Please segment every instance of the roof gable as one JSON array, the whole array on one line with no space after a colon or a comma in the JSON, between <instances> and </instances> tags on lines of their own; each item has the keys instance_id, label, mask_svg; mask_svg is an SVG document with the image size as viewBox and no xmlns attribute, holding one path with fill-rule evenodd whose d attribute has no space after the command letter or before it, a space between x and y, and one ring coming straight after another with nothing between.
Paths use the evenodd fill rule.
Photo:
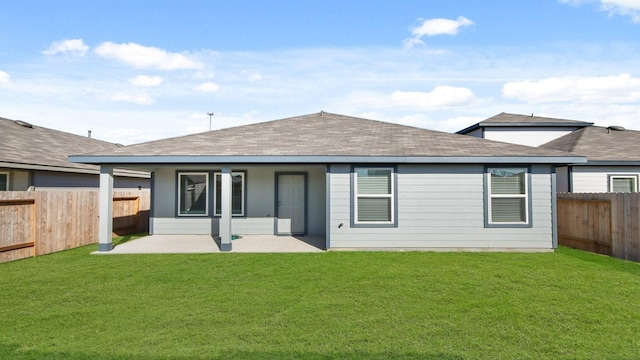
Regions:
<instances>
[{"instance_id":1,"label":"roof gable","mask_svg":"<svg viewBox=\"0 0 640 360\"><path fill-rule=\"evenodd\" d=\"M159 162L158 157L164 157L169 162L171 158L178 159L202 157L241 157L245 159L263 157L375 157L383 158L398 157L502 157L506 156L545 157L564 157L567 153L551 150L504 143L413 127L335 114L322 112L313 114L253 124L122 147L75 157L73 161L125 163L135 157L138 163L155 156L154 162Z\"/></svg>"},{"instance_id":2,"label":"roof gable","mask_svg":"<svg viewBox=\"0 0 640 360\"><path fill-rule=\"evenodd\" d=\"M594 123L575 120L571 120L536 116L532 115L524 115L505 113L503 112L457 132L460 134L466 134L481 127L581 127L585 127L592 126Z\"/></svg>"},{"instance_id":3,"label":"roof gable","mask_svg":"<svg viewBox=\"0 0 640 360\"><path fill-rule=\"evenodd\" d=\"M578 155L587 156L589 163L598 161L603 162L635 162L640 163L640 131L628 130L616 130L604 127L594 126L592 127L586 127L542 145L539 147L550 149L565 151Z\"/></svg>"}]
</instances>

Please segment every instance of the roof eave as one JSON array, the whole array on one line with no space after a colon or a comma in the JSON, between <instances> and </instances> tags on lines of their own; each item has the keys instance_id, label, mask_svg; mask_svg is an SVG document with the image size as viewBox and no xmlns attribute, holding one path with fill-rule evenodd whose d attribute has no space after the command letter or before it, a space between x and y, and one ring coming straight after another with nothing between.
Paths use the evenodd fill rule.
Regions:
<instances>
[{"instance_id":1,"label":"roof eave","mask_svg":"<svg viewBox=\"0 0 640 360\"><path fill-rule=\"evenodd\" d=\"M307 155L294 156L282 155L250 156L237 155L233 156L221 156L207 155L203 156L187 155L176 155L172 156L70 156L69 160L74 163L105 164L111 165L126 164L130 165L137 164L183 164L240 163L263 164L286 163L294 164L313 163L317 164L338 163L390 163L407 164L436 163L440 164L447 163L457 164L470 163L499 163L562 164L573 164L586 163L587 158L582 156L573 156L569 155L563 156L369 156Z\"/></svg>"},{"instance_id":2,"label":"roof eave","mask_svg":"<svg viewBox=\"0 0 640 360\"><path fill-rule=\"evenodd\" d=\"M589 166L593 165L598 166L640 166L640 160L590 160L585 163L579 164L580 165L584 165Z\"/></svg>"},{"instance_id":3,"label":"roof eave","mask_svg":"<svg viewBox=\"0 0 640 360\"><path fill-rule=\"evenodd\" d=\"M548 122L520 122L508 123L490 122L484 123L480 122L480 127L586 127L593 126L594 123L585 122L583 123L570 123Z\"/></svg>"}]
</instances>

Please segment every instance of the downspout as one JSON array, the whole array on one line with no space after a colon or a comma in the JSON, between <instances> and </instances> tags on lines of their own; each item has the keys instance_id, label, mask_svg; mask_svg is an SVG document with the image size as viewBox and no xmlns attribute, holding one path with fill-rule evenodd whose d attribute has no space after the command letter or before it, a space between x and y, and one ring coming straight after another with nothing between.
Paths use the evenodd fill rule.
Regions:
<instances>
[{"instance_id":1,"label":"downspout","mask_svg":"<svg viewBox=\"0 0 640 360\"><path fill-rule=\"evenodd\" d=\"M551 173L551 206L552 218L552 248L557 250L558 244L558 232L557 209L557 195L556 172L556 166L552 166Z\"/></svg>"}]
</instances>

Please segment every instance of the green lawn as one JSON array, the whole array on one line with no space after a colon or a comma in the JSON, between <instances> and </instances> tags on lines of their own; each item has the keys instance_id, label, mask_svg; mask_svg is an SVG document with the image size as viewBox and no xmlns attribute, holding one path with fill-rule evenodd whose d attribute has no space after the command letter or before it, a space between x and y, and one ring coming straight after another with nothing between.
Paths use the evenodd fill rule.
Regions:
<instances>
[{"instance_id":1,"label":"green lawn","mask_svg":"<svg viewBox=\"0 0 640 360\"><path fill-rule=\"evenodd\" d=\"M565 248L546 254L375 252L337 252L305 254L245 254L89 256L95 245L0 265L0 359L430 359L607 359L640 359L640 265Z\"/></svg>"}]
</instances>

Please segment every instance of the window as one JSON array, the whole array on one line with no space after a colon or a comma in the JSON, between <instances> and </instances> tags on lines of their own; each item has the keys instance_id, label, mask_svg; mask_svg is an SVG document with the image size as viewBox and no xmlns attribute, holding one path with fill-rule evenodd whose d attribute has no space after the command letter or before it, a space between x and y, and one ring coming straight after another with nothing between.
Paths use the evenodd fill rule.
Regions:
<instances>
[{"instance_id":1,"label":"window","mask_svg":"<svg viewBox=\"0 0 640 360\"><path fill-rule=\"evenodd\" d=\"M528 185L528 170L525 168L489 168L487 186L488 202L487 206L488 210L488 224L502 225L529 224L529 209L530 197Z\"/></svg>"},{"instance_id":2,"label":"window","mask_svg":"<svg viewBox=\"0 0 640 360\"><path fill-rule=\"evenodd\" d=\"M232 216L244 216L244 212L245 176L245 172L232 172L232 195L231 199L232 205ZM214 215L219 216L221 215L221 179L222 181L221 173L215 173L215 208Z\"/></svg>"},{"instance_id":3,"label":"window","mask_svg":"<svg viewBox=\"0 0 640 360\"><path fill-rule=\"evenodd\" d=\"M178 184L179 182L178 197L179 208L178 215L181 216L208 216L208 193L209 173L178 173Z\"/></svg>"},{"instance_id":4,"label":"window","mask_svg":"<svg viewBox=\"0 0 640 360\"><path fill-rule=\"evenodd\" d=\"M354 212L354 224L395 224L394 173L394 168L354 168L354 200L353 204Z\"/></svg>"},{"instance_id":5,"label":"window","mask_svg":"<svg viewBox=\"0 0 640 360\"><path fill-rule=\"evenodd\" d=\"M9 189L9 174L5 172L1 173L0 174L0 191L8 191Z\"/></svg>"},{"instance_id":6,"label":"window","mask_svg":"<svg viewBox=\"0 0 640 360\"><path fill-rule=\"evenodd\" d=\"M618 175L614 176L609 176L610 182L609 186L610 192L638 192L638 176L634 175Z\"/></svg>"}]
</instances>

